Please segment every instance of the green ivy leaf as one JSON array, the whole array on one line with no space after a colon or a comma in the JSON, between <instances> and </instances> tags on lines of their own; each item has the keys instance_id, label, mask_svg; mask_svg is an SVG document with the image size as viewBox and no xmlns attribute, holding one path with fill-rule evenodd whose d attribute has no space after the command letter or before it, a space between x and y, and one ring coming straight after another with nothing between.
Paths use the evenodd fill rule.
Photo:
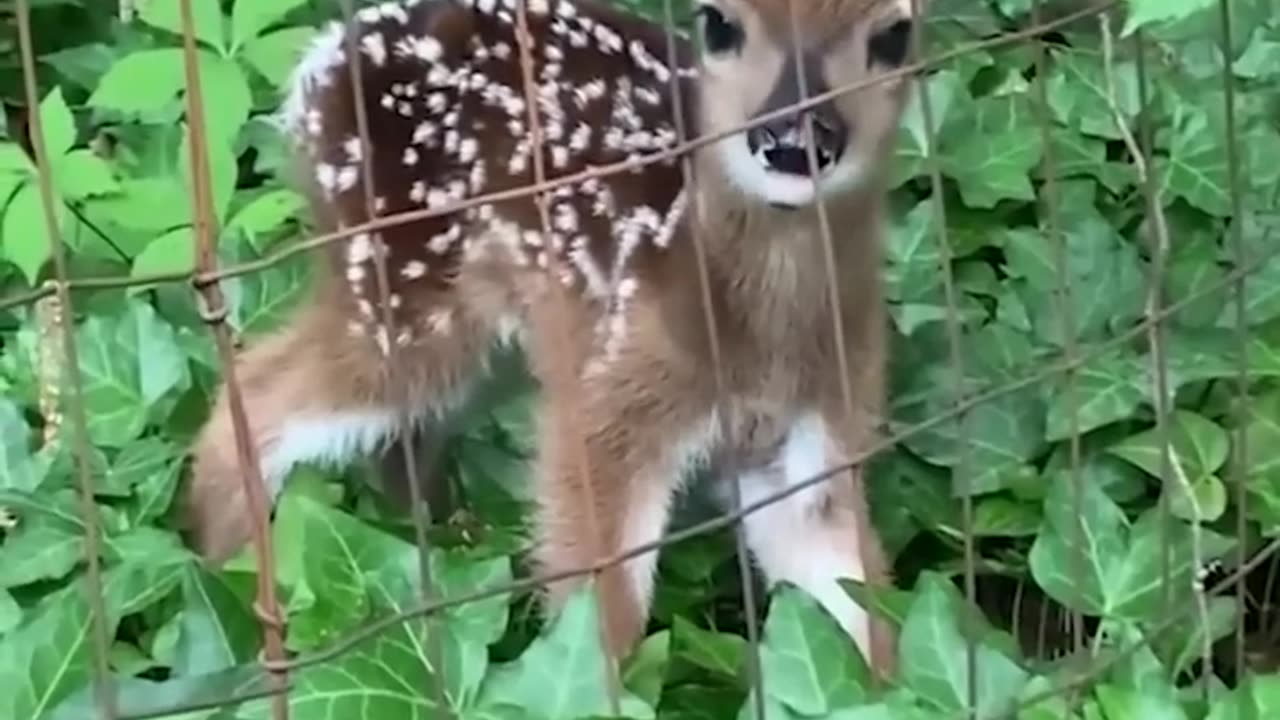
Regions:
<instances>
[{"instance_id":1,"label":"green ivy leaf","mask_svg":"<svg viewBox=\"0 0 1280 720\"><path fill-rule=\"evenodd\" d=\"M21 187L8 206L3 218L2 232L4 257L19 268L30 285L35 286L42 270L51 257L51 239L38 186L32 181ZM55 209L60 227L65 228L67 221L65 208L59 204Z\"/></svg>"},{"instance_id":2,"label":"green ivy leaf","mask_svg":"<svg viewBox=\"0 0 1280 720\"><path fill-rule=\"evenodd\" d=\"M260 334L281 326L288 318L296 303L305 297L309 267L304 257L299 256L285 261L271 268L234 279L226 284L228 299L231 305L231 314L229 321L238 331L247 335Z\"/></svg>"},{"instance_id":3,"label":"green ivy leaf","mask_svg":"<svg viewBox=\"0 0 1280 720\"><path fill-rule=\"evenodd\" d=\"M15 718L38 718L90 681L93 664L93 650L89 638L91 612L83 586L74 584L45 597L24 623L0 644L0 687L7 689L0 697L0 715ZM169 593L180 581L180 566L148 562L123 565L108 569L103 576L103 602L106 612L105 624L108 637L113 637L120 617L141 611Z\"/></svg>"},{"instance_id":4,"label":"green ivy leaf","mask_svg":"<svg viewBox=\"0 0 1280 720\"><path fill-rule=\"evenodd\" d=\"M940 257L935 208L932 202L926 200L917 203L909 212L892 222L885 245L887 264L884 275L887 295L890 299L904 301L926 299L933 300L935 292L940 286Z\"/></svg>"},{"instance_id":5,"label":"green ivy leaf","mask_svg":"<svg viewBox=\"0 0 1280 720\"><path fill-rule=\"evenodd\" d=\"M1250 37L1250 40L1245 51L1235 62L1232 67L1236 75L1243 78L1262 80L1273 78L1280 73L1280 40L1272 39L1274 35L1269 36L1266 27L1256 27Z\"/></svg>"},{"instance_id":6,"label":"green ivy leaf","mask_svg":"<svg viewBox=\"0 0 1280 720\"><path fill-rule=\"evenodd\" d=\"M224 52L223 21L219 0L191 0L193 28L196 39ZM150 25L179 35L183 34L180 0L151 0L140 5L138 11L140 19ZM252 5L254 0L247 0ZM265 3L266 0L256 0Z\"/></svg>"},{"instance_id":7,"label":"green ivy leaf","mask_svg":"<svg viewBox=\"0 0 1280 720\"><path fill-rule=\"evenodd\" d=\"M297 65L303 53L316 35L315 29L310 27L290 27L247 40L239 52L240 56L248 65L278 88L284 88L293 70ZM242 1L237 7L253 4Z\"/></svg>"},{"instance_id":8,"label":"green ivy leaf","mask_svg":"<svg viewBox=\"0 0 1280 720\"><path fill-rule=\"evenodd\" d=\"M931 705L945 712L974 712L977 718L1000 718L1009 713L1028 679L1027 673L1009 658L985 644L979 642L974 649L973 671L977 673L975 705L970 707L969 684L970 667L966 643L951 612L951 604L941 584L947 581L937 576L923 577L899 638L900 673L904 684Z\"/></svg>"},{"instance_id":9,"label":"green ivy leaf","mask_svg":"<svg viewBox=\"0 0 1280 720\"><path fill-rule=\"evenodd\" d=\"M645 638L628 657L622 672L621 680L624 687L652 707L656 707L661 699L666 670L670 658L672 630L662 630Z\"/></svg>"},{"instance_id":10,"label":"green ivy leaf","mask_svg":"<svg viewBox=\"0 0 1280 720\"><path fill-rule=\"evenodd\" d=\"M146 425L149 410L170 392L185 390L190 384L189 368L174 336L172 328L159 318L150 305L132 299L124 305L124 311L116 316L91 315L76 331L87 423L90 437L96 445L111 447L122 447L138 436Z\"/></svg>"},{"instance_id":11,"label":"green ivy leaf","mask_svg":"<svg viewBox=\"0 0 1280 720\"><path fill-rule=\"evenodd\" d=\"M137 51L118 60L103 77L88 101L89 106L147 120L171 122L177 97L185 90L184 56L179 48L161 48ZM216 143L228 145L247 118L251 107L250 90L238 64L202 49L197 55L206 127L210 136Z\"/></svg>"},{"instance_id":12,"label":"green ivy leaf","mask_svg":"<svg viewBox=\"0 0 1280 720\"><path fill-rule=\"evenodd\" d=\"M1251 326L1259 325L1280 317L1280 255L1272 255L1262 266L1248 276L1244 286L1244 307L1246 323ZM1235 328L1237 320L1237 312L1234 301L1223 305L1217 323L1219 327Z\"/></svg>"},{"instance_id":13,"label":"green ivy leaf","mask_svg":"<svg viewBox=\"0 0 1280 720\"><path fill-rule=\"evenodd\" d=\"M1252 720L1276 716L1280 711L1280 675L1276 674L1259 675L1250 673L1235 689L1219 698L1214 704L1208 716L1208 720Z\"/></svg>"},{"instance_id":14,"label":"green ivy leaf","mask_svg":"<svg viewBox=\"0 0 1280 720\"><path fill-rule=\"evenodd\" d=\"M1139 359L1121 351L1113 351L1091 358L1075 373L1073 386L1068 387L1066 379L1056 382L1050 398L1046 431L1048 440L1063 440L1071 435L1073 414L1075 418L1075 430L1083 433L1126 418L1133 414L1145 398L1145 369Z\"/></svg>"},{"instance_id":15,"label":"green ivy leaf","mask_svg":"<svg viewBox=\"0 0 1280 720\"><path fill-rule=\"evenodd\" d=\"M66 577L83 558L83 535L58 524L39 521L25 524L6 538L0 548L0 588L16 587L41 580L56 580Z\"/></svg>"},{"instance_id":16,"label":"green ivy leaf","mask_svg":"<svg viewBox=\"0 0 1280 720\"><path fill-rule=\"evenodd\" d=\"M305 4L307 0L238 0L233 8L232 15L233 48L236 48L259 36L265 29L280 21L292 10Z\"/></svg>"},{"instance_id":17,"label":"green ivy leaf","mask_svg":"<svg viewBox=\"0 0 1280 720\"><path fill-rule=\"evenodd\" d=\"M1166 199L1180 197L1200 209L1217 216L1230 216L1231 202L1229 175L1223 128L1204 109L1180 104L1176 110L1168 157L1157 164L1162 191Z\"/></svg>"},{"instance_id":18,"label":"green ivy leaf","mask_svg":"<svg viewBox=\"0 0 1280 720\"><path fill-rule=\"evenodd\" d=\"M77 201L119 191L119 185L109 165L90 150L74 150L59 158L56 163L55 177L59 190L68 200Z\"/></svg>"},{"instance_id":19,"label":"green ivy leaf","mask_svg":"<svg viewBox=\"0 0 1280 720\"><path fill-rule=\"evenodd\" d=\"M761 672L770 680L764 687L768 696L802 715L825 715L838 708L860 704L867 699L870 673L865 660L836 622L811 596L792 586L783 586L773 596L764 628L764 641L760 650Z\"/></svg>"},{"instance_id":20,"label":"green ivy leaf","mask_svg":"<svg viewBox=\"0 0 1280 720\"><path fill-rule=\"evenodd\" d=\"M1168 570L1169 592L1185 592L1197 572L1192 533L1198 531L1202 555L1198 561L1208 563L1228 552L1236 542L1208 530L1171 520L1166 524L1155 510L1144 514L1132 528L1120 508L1085 477L1080 478L1078 512L1070 476L1065 473L1057 477L1045 502L1045 525L1030 551L1029 562L1035 581L1056 600L1073 609L1095 616L1144 620L1159 614L1166 577L1161 563L1152 561L1167 551L1170 559Z\"/></svg>"},{"instance_id":21,"label":"green ivy leaf","mask_svg":"<svg viewBox=\"0 0 1280 720\"><path fill-rule=\"evenodd\" d=\"M205 115L205 127L211 142L220 150L230 155L230 149L238 133L249 117L252 106L252 99L250 87L239 64L233 61L203 53L200 58L199 68ZM233 162L230 171L233 178L235 169ZM218 186L215 185L215 196L217 197ZM225 211L225 202L221 206Z\"/></svg>"},{"instance_id":22,"label":"green ivy leaf","mask_svg":"<svg viewBox=\"0 0 1280 720\"><path fill-rule=\"evenodd\" d=\"M1133 61L1114 62L1110 74L1110 81L1114 91L1114 100L1108 84L1108 73L1100 54L1093 51L1065 50L1054 54L1054 68L1048 80L1047 95L1048 104L1058 122L1076 132L1112 140L1123 139L1112 108L1113 101L1125 122L1130 123L1138 111L1140 102L1136 65Z\"/></svg>"},{"instance_id":23,"label":"green ivy leaf","mask_svg":"<svg viewBox=\"0 0 1280 720\"><path fill-rule=\"evenodd\" d=\"M195 268L195 242L194 233L191 227L183 226L153 239L134 259L130 273L135 278L161 273L191 273ZM141 292L152 286L150 285L132 287L131 292Z\"/></svg>"},{"instance_id":24,"label":"green ivy leaf","mask_svg":"<svg viewBox=\"0 0 1280 720\"><path fill-rule=\"evenodd\" d=\"M598 607L591 582L585 584L572 594L546 631L515 661L494 667L482 686L479 702L481 709L509 705L522 708L533 717L554 720L595 717L621 717L643 719L655 717L653 709L629 691L621 692L619 714L612 713L607 691L606 658L600 643Z\"/></svg>"},{"instance_id":25,"label":"green ivy leaf","mask_svg":"<svg viewBox=\"0 0 1280 720\"><path fill-rule=\"evenodd\" d=\"M1166 486L1174 499L1173 509L1176 515L1185 519L1211 522L1219 518L1225 510L1226 492L1221 482L1214 474L1227 460L1230 442L1225 430L1208 419L1188 411L1176 410L1168 417L1168 453L1164 452L1164 435L1156 428L1134 435L1113 445L1110 452L1138 466L1154 477L1161 478L1164 472ZM1192 492L1191 498L1186 493L1188 485Z\"/></svg>"},{"instance_id":26,"label":"green ivy leaf","mask_svg":"<svg viewBox=\"0 0 1280 720\"><path fill-rule=\"evenodd\" d=\"M153 114L169 105L185 87L182 51L177 48L161 48L136 51L116 61L102 77L87 102L90 107L118 112L128 116Z\"/></svg>"},{"instance_id":27,"label":"green ivy leaf","mask_svg":"<svg viewBox=\"0 0 1280 720\"><path fill-rule=\"evenodd\" d=\"M213 205L212 210L214 220L220 223L225 217L234 193L238 170L235 156L229 145L217 139L216 135L211 134L206 149L206 155L208 162L208 177ZM185 128L183 135L179 158L179 171L182 182L188 193L187 204L191 218L195 217L194 185L191 170L189 128Z\"/></svg>"},{"instance_id":28,"label":"green ivy leaf","mask_svg":"<svg viewBox=\"0 0 1280 720\"><path fill-rule=\"evenodd\" d=\"M1230 634L1235 629L1236 613L1236 601L1233 597L1216 596L1206 598L1207 608L1207 625L1197 610L1194 622L1180 623L1169 628L1153 640L1153 647L1159 654L1164 665L1174 674L1190 670L1190 666L1202 657L1206 639L1212 644Z\"/></svg>"},{"instance_id":29,"label":"green ivy leaf","mask_svg":"<svg viewBox=\"0 0 1280 720\"><path fill-rule=\"evenodd\" d=\"M1127 0L1129 14L1121 33L1121 37L1127 37L1142 27L1158 23L1182 20L1213 5L1216 0Z\"/></svg>"},{"instance_id":30,"label":"green ivy leaf","mask_svg":"<svg viewBox=\"0 0 1280 720\"><path fill-rule=\"evenodd\" d=\"M958 96L968 102L973 102L964 93L964 78L956 70L942 69L922 79L928 95L932 128L926 125L919 92L914 90L910 93L904 108L895 147L893 187L927 171L930 129L936 135L950 114L953 102Z\"/></svg>"},{"instance_id":31,"label":"green ivy leaf","mask_svg":"<svg viewBox=\"0 0 1280 720\"><path fill-rule=\"evenodd\" d=\"M672 635L673 653L682 660L724 679L736 681L740 679L747 650L746 639L736 634L704 630L678 615L672 619Z\"/></svg>"},{"instance_id":32,"label":"green ivy leaf","mask_svg":"<svg viewBox=\"0 0 1280 720\"><path fill-rule=\"evenodd\" d=\"M978 537L1019 537L1035 535L1040 526L1042 515L1039 507L1032 503L1016 501L1007 497L993 496L983 498L975 504L971 532Z\"/></svg>"},{"instance_id":33,"label":"green ivy leaf","mask_svg":"<svg viewBox=\"0 0 1280 720\"><path fill-rule=\"evenodd\" d=\"M953 483L952 494L958 496L983 494L1006 487L1012 475L1021 472L1020 468L1039 453L1044 445L1045 404L1033 387L1004 394L976 405L965 412L962 420L939 423L907 440L906 445L931 463L952 468ZM898 396L894 416L895 422L912 425L949 410L954 402L956 383L954 370L944 361L932 363L916 372L906 392ZM971 379L965 383L965 392L976 394L987 387L989 383Z\"/></svg>"},{"instance_id":34,"label":"green ivy leaf","mask_svg":"<svg viewBox=\"0 0 1280 720\"><path fill-rule=\"evenodd\" d=\"M265 250L256 237L279 229L286 222L296 217L306 206L306 201L300 194L288 189L280 188L270 190L256 197L238 210L227 223L226 229L231 232L243 232L257 251Z\"/></svg>"},{"instance_id":35,"label":"green ivy leaf","mask_svg":"<svg viewBox=\"0 0 1280 720\"><path fill-rule=\"evenodd\" d=\"M251 611L222 579L195 564L185 567L182 579L183 607L179 614L178 635L172 672L179 675L188 676L210 673L253 661L260 645L260 629Z\"/></svg>"},{"instance_id":36,"label":"green ivy leaf","mask_svg":"<svg viewBox=\"0 0 1280 720\"><path fill-rule=\"evenodd\" d=\"M0 590L0 636L5 635L21 624L23 616L23 611L9 591L5 590Z\"/></svg>"},{"instance_id":37,"label":"green ivy leaf","mask_svg":"<svg viewBox=\"0 0 1280 720\"><path fill-rule=\"evenodd\" d=\"M0 489L16 490L26 492L33 491L43 479L47 465L47 460L31 451L31 444L34 439L33 431L26 424L17 405L7 398L0 397Z\"/></svg>"},{"instance_id":38,"label":"green ivy leaf","mask_svg":"<svg viewBox=\"0 0 1280 720\"><path fill-rule=\"evenodd\" d=\"M487 665L486 644L499 637L505 625L508 599L501 593L478 603L455 607L425 625L421 620L401 623L331 663L306 669L292 676L296 686L290 696L291 711L301 716L360 715L374 706L391 717L427 720L439 716L433 688L443 683L446 698L456 710L469 705ZM368 613L401 613L422 599L418 570L418 551L413 545L324 504L292 485L282 497L276 523L277 537L289 543L281 546L281 581L291 584L290 641L300 632L315 640L369 621ZM444 597L500 586L511 580L507 558L484 559L452 557L437 552L431 555L432 576ZM248 703L242 713L248 718L272 718L270 702ZM540 661L558 673L564 669L557 654L555 663ZM438 648L443 654L437 666L433 654Z\"/></svg>"},{"instance_id":39,"label":"green ivy leaf","mask_svg":"<svg viewBox=\"0 0 1280 720\"><path fill-rule=\"evenodd\" d=\"M10 142L0 142L0 173L7 174L29 175L34 174L35 168L33 161L18 144Z\"/></svg>"},{"instance_id":40,"label":"green ivy leaf","mask_svg":"<svg viewBox=\"0 0 1280 720\"><path fill-rule=\"evenodd\" d=\"M1280 455L1273 450L1280 445L1280 392L1273 391L1252 399L1245 409L1243 427L1244 437L1243 444L1246 455L1243 459L1246 487L1251 498L1245 512L1261 522L1265 531L1274 533L1280 529Z\"/></svg>"},{"instance_id":41,"label":"green ivy leaf","mask_svg":"<svg viewBox=\"0 0 1280 720\"><path fill-rule=\"evenodd\" d=\"M112 222L130 230L149 231L144 237L152 237L158 232L167 231L192 221L190 211L191 201L187 194L182 179L173 175L137 179L127 178L119 182L120 193L90 199L86 204L90 210L109 218Z\"/></svg>"},{"instance_id":42,"label":"green ivy leaf","mask_svg":"<svg viewBox=\"0 0 1280 720\"><path fill-rule=\"evenodd\" d=\"M1008 95L981 99L973 103L966 113L956 116L944 132L941 164L943 172L956 181L965 204L975 208L991 208L1004 199L1029 201L1035 198L1029 175L1032 169L1040 162L1042 153L1042 134L1035 124L1025 97L1021 95Z\"/></svg>"},{"instance_id":43,"label":"green ivy leaf","mask_svg":"<svg viewBox=\"0 0 1280 720\"><path fill-rule=\"evenodd\" d=\"M46 154L50 158L56 158L70 150L74 144L76 136L76 130L73 116L65 101L61 88L57 87L47 95L40 105L40 117L44 138Z\"/></svg>"},{"instance_id":44,"label":"green ivy leaf","mask_svg":"<svg viewBox=\"0 0 1280 720\"><path fill-rule=\"evenodd\" d=\"M1187 716L1181 706L1170 696L1141 692L1137 690L1110 684L1101 684L1095 690L1099 703L1108 718L1122 719L1163 720L1186 720Z\"/></svg>"}]
</instances>

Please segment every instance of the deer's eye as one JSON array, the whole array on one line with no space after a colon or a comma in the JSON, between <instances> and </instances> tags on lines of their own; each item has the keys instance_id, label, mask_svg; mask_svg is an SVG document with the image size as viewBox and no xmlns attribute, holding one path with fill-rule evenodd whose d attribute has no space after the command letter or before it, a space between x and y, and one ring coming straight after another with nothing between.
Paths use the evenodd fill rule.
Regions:
<instances>
[{"instance_id":1,"label":"deer's eye","mask_svg":"<svg viewBox=\"0 0 1280 720\"><path fill-rule=\"evenodd\" d=\"M912 25L910 20L903 19L897 21L873 34L869 41L868 51L869 63L877 63L896 68L905 62L909 47Z\"/></svg>"},{"instance_id":2,"label":"deer's eye","mask_svg":"<svg viewBox=\"0 0 1280 720\"><path fill-rule=\"evenodd\" d=\"M708 53L717 54L728 52L739 48L743 40L743 33L741 25L728 19L720 10L710 5L701 5L697 11L704 46Z\"/></svg>"}]
</instances>

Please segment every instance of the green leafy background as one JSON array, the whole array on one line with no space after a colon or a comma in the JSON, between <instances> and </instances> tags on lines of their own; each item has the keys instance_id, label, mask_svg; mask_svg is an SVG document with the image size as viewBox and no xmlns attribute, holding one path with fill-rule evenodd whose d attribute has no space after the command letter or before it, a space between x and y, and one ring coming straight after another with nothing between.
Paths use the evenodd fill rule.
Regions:
<instances>
[{"instance_id":1,"label":"green leafy background","mask_svg":"<svg viewBox=\"0 0 1280 720\"><path fill-rule=\"evenodd\" d=\"M556 618L539 618L532 594L502 589L526 571L531 386L515 358L496 386L452 429L440 455L454 510L430 528L432 591L445 597L492 591L484 599L391 627L290 676L295 718L679 718L921 718L1256 718L1280 716L1280 619L1274 560L1255 563L1241 586L1206 592L1280 534L1280 4L1274 0L1232 0L1232 43L1220 42L1221 3L1210 0L1129 0L1115 4L1106 30L1092 18L1044 35L1044 59L1026 42L968 52L934 68L923 82L930 113L914 98L898 134L884 269L894 333L891 430L902 430L953 408L957 397L977 398L959 418L936 423L876 457L870 472L873 513L895 564L896 588L845 587L862 604L900 629L899 671L886 682L872 682L864 659L811 597L788 585L761 596L759 655L751 651L731 535L698 536L665 552L647 638L621 667L618 704L610 703L592 596L579 593ZM180 283L76 292L73 314L99 519L108 664L121 708L138 713L263 691L253 562L245 555L212 573L181 542L175 507L188 444L205 416L220 370L189 286ZM42 126L71 274L81 278L190 272L193 237L177 1L136 2L137 17L122 21L116 2L32 0L41 103L25 105L12 15L0 15L0 90L7 118L0 130L0 297L18 297L52 277L49 241L27 135L32 122ZM0 312L0 719L89 718L95 657L85 579L86 531L63 408L45 397L67 383L56 371L56 332L37 308L19 304ZM284 144L271 120L292 65L321 22L339 15L337 0L194 0L221 262L254 261L302 239L310 230L301 197L284 182ZM308 657L420 601L419 559L409 518L380 494L377 458L340 472L299 469L282 499L273 529L289 650ZM236 340L247 342L279 325L305 291L310 266L296 258L224 283ZM1032 0L931 0L926 51L945 51L1027 25ZM186 718L271 718L267 699L181 714ZM1149 313L1154 282L1161 304L1179 304L1155 339L1136 324ZM616 0L634 11L661 19L662 0ZM696 492L679 510L680 525L708 514ZM1150 144L1146 186L1127 145ZM950 258L956 307L949 309L942 259ZM1044 0L1046 18L1081 5ZM947 318L959 323L959 357L951 351ZM970 548L975 559L972 597L963 568ZM1233 183L1229 128L1234 128L1238 173ZM1232 114L1226 113L1226 76L1234 85Z\"/></svg>"}]
</instances>

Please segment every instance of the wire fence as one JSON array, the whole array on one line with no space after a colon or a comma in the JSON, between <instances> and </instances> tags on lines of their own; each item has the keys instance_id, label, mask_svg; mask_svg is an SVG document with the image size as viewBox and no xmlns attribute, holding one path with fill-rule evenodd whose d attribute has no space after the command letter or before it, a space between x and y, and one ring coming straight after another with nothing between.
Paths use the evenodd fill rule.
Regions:
<instances>
[{"instance_id":1,"label":"wire fence","mask_svg":"<svg viewBox=\"0 0 1280 720\"><path fill-rule=\"evenodd\" d=\"M470 197L435 208L391 215L379 214L369 151L361 169L369 222L310 237L246 263L220 265L198 52L192 0L174 0L180 12L194 220L195 270L116 277L72 277L59 226L59 209L41 122L29 123L44 218L51 245L54 277L33 290L0 298L0 311L52 302L59 312L57 345L66 372L58 403L71 432L85 531L85 592L90 604L94 707L103 720L152 717L224 707L263 697L272 697L271 718L288 718L291 675L335 660L403 623L417 623L439 668L440 638L425 620L452 608L490 598L528 592L568 577L594 575L655 550L715 532L737 528L751 688L768 683L760 656L761 630L740 521L761 510L864 465L878 454L935 430L955 426L959 468L969 467L966 417L995 402L1051 381L1062 383L1068 407L1065 450L1073 516L1085 517L1083 430L1079 429L1077 397L1089 366L1117 349L1145 345L1152 365L1131 383L1147 382L1161 487L1181 485L1194 497L1175 439L1173 388L1168 349L1167 323L1176 313L1230 296L1234 397L1226 403L1247 407L1256 376L1250 368L1258 339L1248 320L1246 283L1277 256L1269 229L1247 247L1240 221L1223 228L1233 268L1168 302L1167 264L1183 234L1167 216L1167 185L1155 171L1154 139L1159 131L1139 113L1134 127L1122 107L1124 92L1136 91L1139 108L1156 100L1144 65L1153 55L1141 30L1121 39L1115 27L1123 4L1113 0L1069 8L1032 0L1029 23L904 65L870 80L832 89L725 131L689 137L683 126L672 148L554 178L544 166L544 140L534 82L527 2L513 3L520 53L536 183L528 187ZM544 233L552 230L545 200L554 189L679 159L687 187L694 182L690 154L722 138L882 82L908 77L921 78L982 51L1029 51L1036 76L1044 76L1052 37L1084 26L1098 30L1104 99L1124 152L1106 162L1133 172L1141 198L1149 272L1141 317L1104 340L1081 346L1071 330L1063 331L1060 352L976 393L969 390L960 283L956 275L955 194L946 187L936 139L938 101L921 81L912 86L923 121L925 170L945 311L942 321L954 392L948 407L916 422L892 424L866 452L822 473L725 513L570 571L524 578L502 587L440 597L428 561L428 526L412 446L400 442L410 482L423 597L416 606L380 618L319 650L289 657L285 649L286 625L276 585L276 559L258 454L249 432L222 282L258 272L361 233L373 234L404 224L522 197L538 200ZM259 574L254 608L262 630L265 682L250 690L133 714L121 711L110 669L111 642L103 599L103 524L95 498L98 483L91 457L74 320L80 291L189 283L214 340L236 430L238 462L253 519L253 549ZM1195 592L1177 586L1170 542L1163 543L1157 565L1166 611L1141 639L1093 661L1063 682L1018 700L1021 708L1082 690L1190 618L1207 623L1209 599L1231 591L1236 605L1232 644L1236 668L1246 668L1246 577L1274 560L1280 539L1238 544L1212 576L1197 545ZM1044 154L1038 200L1043 204L1041 235L1050 245L1048 271L1055 275L1057 316L1068 330L1077 324L1075 296L1107 289L1073 286L1072 253L1061 200L1063 145L1055 141L1049 83L1037 82L1034 110ZM1234 51L1233 3L1220 0L1215 46L1222 51L1221 92L1231 219L1243 217ZM1248 537L1251 497L1245 475L1251 437L1238 425L1232 436L1228 483L1236 540ZM974 492L958 492L963 595L976 604L983 561L979 556ZM26 107L40 107L36 68L39 40L31 35L31 0L16 0L16 14ZM1071 650L1087 654L1093 639L1084 614L1074 609L1068 617ZM708 289L706 251L694 234L706 319L714 345L716 319ZM383 319L391 324L385 253L374 253ZM968 707L978 706L977 642L968 642ZM1120 52L1136 65L1136 84L1117 89L1113 67ZM675 11L670 0L662 2L671 68L675 66ZM1095 572L1084 553L1072 553L1072 577ZM442 713L448 706L442 681L424 690ZM606 682L618 714L619 669L611 666ZM387 357L390 377L401 377L401 362L393 342ZM350 81L357 97L363 96L360 63L352 62ZM361 103L356 103L362 145L372 147ZM1173 523L1168 491L1160 495L1161 522ZM837 242L825 214L819 219L828 251ZM753 711L763 720L767 711L764 692L756 691ZM917 18L939 12L920 0L911 0ZM1196 652L1206 668L1213 664L1209 639ZM725 387L719 363L707 372L717 388ZM1080 546L1090 543L1084 523L1073 524ZM358 57L358 37L344 37L349 57ZM835 267L828 277L832 298L839 294ZM838 339L839 363L849 362L842 338ZM408 427L410 408L400 407L402 425ZM350 2L341 3L349 20L356 13ZM844 404L851 412L853 401L846 386ZM917 51L929 38L914 34Z\"/></svg>"}]
</instances>

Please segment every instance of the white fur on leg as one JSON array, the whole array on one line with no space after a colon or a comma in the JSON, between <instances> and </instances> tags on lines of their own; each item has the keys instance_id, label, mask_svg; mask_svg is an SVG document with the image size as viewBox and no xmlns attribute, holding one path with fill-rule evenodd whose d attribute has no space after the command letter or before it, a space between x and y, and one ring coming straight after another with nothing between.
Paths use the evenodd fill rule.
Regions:
<instances>
[{"instance_id":1,"label":"white fur on leg","mask_svg":"<svg viewBox=\"0 0 1280 720\"><path fill-rule=\"evenodd\" d=\"M627 513L623 521L621 553L660 539L667 528L673 498L679 491L686 473L703 461L719 427L717 418L713 413L696 426L672 449L672 459L668 466L674 470L670 476L649 478L647 483L633 490ZM628 560L626 566L635 595L641 606L648 609L654 587L656 567L660 553L656 549Z\"/></svg>"},{"instance_id":2,"label":"white fur on leg","mask_svg":"<svg viewBox=\"0 0 1280 720\"><path fill-rule=\"evenodd\" d=\"M864 655L870 657L870 620L868 614L849 597L836 581L841 578L863 580L866 576L852 514L838 510L824 516L820 511L827 488L820 484L805 489L749 515L745 521L747 539L753 554L770 584L785 581L791 582L816 598L855 641ZM833 444L824 422L815 413L799 417L790 429L777 459L772 466L742 474L738 479L743 505L750 504L817 475L828 469L829 449Z\"/></svg>"},{"instance_id":3,"label":"white fur on leg","mask_svg":"<svg viewBox=\"0 0 1280 720\"><path fill-rule=\"evenodd\" d=\"M633 493L633 501L624 520L621 551L625 552L660 539L667 525L672 493L670 485L663 483L653 483ZM647 607L652 595L659 552L655 549L628 560L625 565L636 598L642 607Z\"/></svg>"},{"instance_id":4,"label":"white fur on leg","mask_svg":"<svg viewBox=\"0 0 1280 720\"><path fill-rule=\"evenodd\" d=\"M346 464L359 455L370 452L379 447L396 432L398 424L396 414L390 410L370 409L359 411L348 411L292 417L284 424L279 437L262 455L261 464L264 481L273 500L279 495L286 475L297 464L307 462L332 465Z\"/></svg>"}]
</instances>

